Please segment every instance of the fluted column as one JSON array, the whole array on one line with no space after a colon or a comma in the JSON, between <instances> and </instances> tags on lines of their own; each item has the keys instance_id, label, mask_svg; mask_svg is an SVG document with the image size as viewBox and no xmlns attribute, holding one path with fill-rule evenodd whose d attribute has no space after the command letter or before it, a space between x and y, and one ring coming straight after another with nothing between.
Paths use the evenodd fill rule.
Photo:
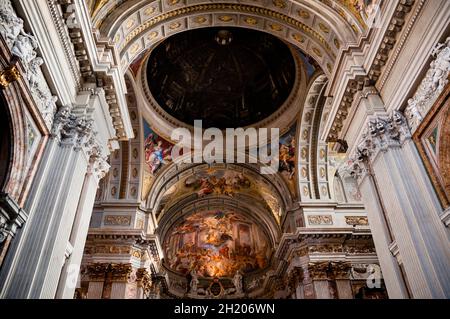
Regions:
<instances>
[{"instance_id":1,"label":"fluted column","mask_svg":"<svg viewBox=\"0 0 450 319\"><path fill-rule=\"evenodd\" d=\"M369 213L369 217L388 291L391 297L408 297L397 281L402 277L405 285L409 288L411 296L415 298L450 298L450 273L447 268L450 264L449 239L449 232L440 219L442 209L414 144L405 118L398 111L388 115L386 114L370 118L367 128L350 161L350 173L361 181L361 190ZM393 262L392 255L396 258L403 274ZM395 284L391 287L390 278L395 278Z\"/></svg>"},{"instance_id":2,"label":"fluted column","mask_svg":"<svg viewBox=\"0 0 450 319\"><path fill-rule=\"evenodd\" d=\"M90 156L88 170L84 180L81 196L79 200L74 222L72 227L68 245L72 247L72 252L64 265L58 287L57 298L73 298L75 290L87 235L91 216L99 181L106 173L110 166L106 161L106 157L101 147L93 136L87 144L87 154Z\"/></svg>"},{"instance_id":3,"label":"fluted column","mask_svg":"<svg viewBox=\"0 0 450 319\"><path fill-rule=\"evenodd\" d=\"M85 145L92 133L92 121L89 116L89 110L85 107L63 107L56 115L52 131L52 137L48 143L24 209L29 213L29 219L22 231L18 240L14 242L10 253L5 261L0 274L1 298L54 298L61 271L65 260L65 256L71 253L72 247L68 244L73 221L89 161L89 155L85 150Z\"/></svg>"}]
</instances>

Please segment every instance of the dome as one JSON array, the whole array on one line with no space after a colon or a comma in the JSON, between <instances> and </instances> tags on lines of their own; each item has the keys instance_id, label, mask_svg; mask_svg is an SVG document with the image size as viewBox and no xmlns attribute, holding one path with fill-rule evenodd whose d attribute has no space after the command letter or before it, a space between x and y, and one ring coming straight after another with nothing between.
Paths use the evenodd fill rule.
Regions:
<instances>
[{"instance_id":1,"label":"dome","mask_svg":"<svg viewBox=\"0 0 450 319\"><path fill-rule=\"evenodd\" d=\"M195 120L202 119L204 127L215 127L223 129L229 127L245 127L263 120L279 109L288 98L294 86L296 73L295 60L288 45L276 37L266 33L242 28L204 28L180 33L170 37L158 45L151 53L147 69L147 80L151 94L158 104L169 114L178 120L192 126Z\"/></svg>"}]
</instances>

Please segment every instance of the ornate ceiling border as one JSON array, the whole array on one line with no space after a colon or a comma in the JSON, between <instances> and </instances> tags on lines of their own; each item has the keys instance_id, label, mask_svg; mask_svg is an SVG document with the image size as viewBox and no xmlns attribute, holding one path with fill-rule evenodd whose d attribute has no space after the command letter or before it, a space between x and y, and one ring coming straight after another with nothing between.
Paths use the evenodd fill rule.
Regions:
<instances>
[{"instance_id":1,"label":"ornate ceiling border","mask_svg":"<svg viewBox=\"0 0 450 319\"><path fill-rule=\"evenodd\" d=\"M356 93L363 90L364 88L373 86L378 84L381 74L386 63L390 57L390 55L398 41L397 35L403 31L408 14L417 0L408 0L406 1L400 1L396 7L388 26L384 34L381 42L374 59L370 66L369 71L356 76L348 81L345 87L343 97L338 103L336 114L327 133L327 141L332 142L337 141L349 115L350 111L355 100ZM423 4L423 0L415 11L411 21L414 21L416 16L419 14ZM399 48L395 51L396 53L393 59L395 60L399 50L401 50L401 45L405 42L402 37ZM407 27L407 34L411 26ZM391 71L389 66L388 71Z\"/></svg>"}]
</instances>

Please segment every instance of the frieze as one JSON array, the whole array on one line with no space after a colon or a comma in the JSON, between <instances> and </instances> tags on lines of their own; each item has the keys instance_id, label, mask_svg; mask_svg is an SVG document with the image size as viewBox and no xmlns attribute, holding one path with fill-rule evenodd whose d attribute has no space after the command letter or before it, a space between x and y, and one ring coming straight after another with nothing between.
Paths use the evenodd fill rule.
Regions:
<instances>
[{"instance_id":1,"label":"frieze","mask_svg":"<svg viewBox=\"0 0 450 319\"><path fill-rule=\"evenodd\" d=\"M130 226L131 222L131 216L119 215L106 215L104 219L104 225L111 226Z\"/></svg>"},{"instance_id":2,"label":"frieze","mask_svg":"<svg viewBox=\"0 0 450 319\"><path fill-rule=\"evenodd\" d=\"M367 226L369 225L368 218L364 216L345 216L346 224L349 225Z\"/></svg>"},{"instance_id":3,"label":"frieze","mask_svg":"<svg viewBox=\"0 0 450 319\"><path fill-rule=\"evenodd\" d=\"M308 223L311 225L333 225L333 219L331 215L309 215L308 218Z\"/></svg>"}]
</instances>

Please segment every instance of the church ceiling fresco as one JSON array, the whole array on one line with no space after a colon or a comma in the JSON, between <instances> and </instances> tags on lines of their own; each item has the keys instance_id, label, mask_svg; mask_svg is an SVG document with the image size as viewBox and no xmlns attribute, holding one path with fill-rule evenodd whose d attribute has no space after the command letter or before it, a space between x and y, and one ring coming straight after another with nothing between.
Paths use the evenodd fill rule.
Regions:
<instances>
[{"instance_id":1,"label":"church ceiling fresco","mask_svg":"<svg viewBox=\"0 0 450 319\"><path fill-rule=\"evenodd\" d=\"M195 213L189 216L172 228L164 244L166 259L166 264L171 270L186 275L194 270L200 277L233 277L237 271L244 273L249 273L268 267L271 251L268 238L258 225L249 221L249 218L237 212L226 210L212 210Z\"/></svg>"},{"instance_id":2,"label":"church ceiling fresco","mask_svg":"<svg viewBox=\"0 0 450 319\"><path fill-rule=\"evenodd\" d=\"M270 211L278 222L281 214L281 203L275 194L275 190L260 176L250 176L249 174L229 169L208 168L196 171L195 174L182 178L180 181L170 187L165 193L162 198L162 202L166 208L170 208L182 199L195 194L197 198L221 195L233 198L239 197L239 195L245 195L251 197Z\"/></svg>"},{"instance_id":3,"label":"church ceiling fresco","mask_svg":"<svg viewBox=\"0 0 450 319\"><path fill-rule=\"evenodd\" d=\"M280 161L279 166L279 172L288 186L291 193L295 198L296 190L295 186L296 184L296 169L297 165L296 152L296 142L295 138L297 129L297 125L295 124L291 126L288 132L283 135L280 139L279 152L280 153L279 158Z\"/></svg>"},{"instance_id":4,"label":"church ceiling fresco","mask_svg":"<svg viewBox=\"0 0 450 319\"><path fill-rule=\"evenodd\" d=\"M144 135L144 162L145 160L144 171L143 183L142 192L142 198L146 198L150 189L152 182L154 178L161 170L165 166L166 166L172 162L171 156L171 152L173 144L162 138L155 132L152 129L148 123L143 119Z\"/></svg>"}]
</instances>

